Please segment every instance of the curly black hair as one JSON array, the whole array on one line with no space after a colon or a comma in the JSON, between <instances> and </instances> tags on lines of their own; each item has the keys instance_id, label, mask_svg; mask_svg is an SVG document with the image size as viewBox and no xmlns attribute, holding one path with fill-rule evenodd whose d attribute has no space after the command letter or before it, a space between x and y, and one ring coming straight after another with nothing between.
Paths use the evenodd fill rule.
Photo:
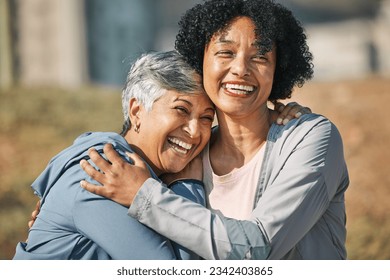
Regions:
<instances>
[{"instance_id":1,"label":"curly black hair","mask_svg":"<svg viewBox=\"0 0 390 280\"><path fill-rule=\"evenodd\" d=\"M175 47L176 49L198 73L202 74L203 60L205 48L210 41L213 35L224 31L235 18L243 16L251 18L256 27L255 33L258 40L258 47L261 52L267 52L271 50L273 43L276 47L276 66L272 90L269 99L271 101L282 99L290 98L294 86L302 87L306 80L311 80L313 73L313 57L306 42L306 36L303 28L301 24L293 15L290 10L281 5L270 0L210 0L196 5L184 14L179 23L179 32L176 37Z\"/></svg>"}]
</instances>

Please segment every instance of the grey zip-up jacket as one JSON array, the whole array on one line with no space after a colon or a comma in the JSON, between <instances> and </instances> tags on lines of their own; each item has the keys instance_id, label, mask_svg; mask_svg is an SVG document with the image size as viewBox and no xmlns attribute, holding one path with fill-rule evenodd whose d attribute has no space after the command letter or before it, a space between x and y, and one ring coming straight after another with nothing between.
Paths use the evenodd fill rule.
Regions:
<instances>
[{"instance_id":1,"label":"grey zip-up jacket","mask_svg":"<svg viewBox=\"0 0 390 280\"><path fill-rule=\"evenodd\" d=\"M320 115L308 114L291 121L285 126L272 125L268 134L264 160L258 183L257 193L251 219L247 221L231 219L220 216L208 209L176 195L162 184L151 178L147 180L137 194L128 214L163 235L191 250L206 259L345 259L346 223L344 194L349 184L349 178L343 152L342 140L336 127L327 119Z\"/></svg>"}]
</instances>

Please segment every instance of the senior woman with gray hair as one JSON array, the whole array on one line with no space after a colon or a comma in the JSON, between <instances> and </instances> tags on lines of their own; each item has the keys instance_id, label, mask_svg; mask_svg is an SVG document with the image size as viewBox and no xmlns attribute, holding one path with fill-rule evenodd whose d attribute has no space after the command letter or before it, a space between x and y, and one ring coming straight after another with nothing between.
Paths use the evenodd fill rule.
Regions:
<instances>
[{"instance_id":1,"label":"senior woman with gray hair","mask_svg":"<svg viewBox=\"0 0 390 280\"><path fill-rule=\"evenodd\" d=\"M79 164L81 160L89 160L88 151L92 147L102 154L104 144L111 143L114 148L127 162L132 162L126 153L136 153L146 162L154 179L159 180L159 176L165 173L175 173L180 171L202 150L209 139L215 111L212 103L204 92L199 75L174 51L153 53L144 55L135 62L128 75L126 84L122 94L122 102L125 121L122 133L102 132L86 133L78 137L72 145L54 157L43 172L32 185L33 190L40 198L41 210L30 230L27 243L19 242L14 259L192 259L198 257L189 252L135 220L127 218L127 208L112 201L93 194L80 187L80 181L86 178ZM204 195L201 182L194 180L178 180L170 185L173 191L199 203L204 203Z\"/></svg>"}]
</instances>

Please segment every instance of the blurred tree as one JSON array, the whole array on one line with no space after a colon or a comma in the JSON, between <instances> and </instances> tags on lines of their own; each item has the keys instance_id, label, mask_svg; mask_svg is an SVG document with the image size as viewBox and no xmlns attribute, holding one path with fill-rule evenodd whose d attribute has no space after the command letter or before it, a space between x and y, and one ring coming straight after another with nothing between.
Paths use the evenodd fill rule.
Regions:
<instances>
[{"instance_id":1,"label":"blurred tree","mask_svg":"<svg viewBox=\"0 0 390 280\"><path fill-rule=\"evenodd\" d=\"M9 16L10 14L8 2L7 0L0 0L0 88L7 88L12 85L13 79L12 51L11 42L10 23Z\"/></svg>"}]
</instances>

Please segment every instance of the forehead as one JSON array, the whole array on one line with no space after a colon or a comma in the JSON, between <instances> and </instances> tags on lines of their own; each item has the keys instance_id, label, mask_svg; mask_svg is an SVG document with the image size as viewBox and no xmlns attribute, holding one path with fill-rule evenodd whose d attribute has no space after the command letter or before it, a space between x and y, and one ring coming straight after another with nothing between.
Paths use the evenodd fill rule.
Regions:
<instances>
[{"instance_id":1,"label":"forehead","mask_svg":"<svg viewBox=\"0 0 390 280\"><path fill-rule=\"evenodd\" d=\"M156 99L156 104L158 101L161 105L162 104L168 105L177 102L184 102L190 105L196 105L201 104L207 106L212 107L212 103L205 92L202 86L201 88L200 86L199 90L190 93L186 92L180 92L176 90L165 90L164 94L157 100Z\"/></svg>"},{"instance_id":2,"label":"forehead","mask_svg":"<svg viewBox=\"0 0 390 280\"><path fill-rule=\"evenodd\" d=\"M225 27L218 31L213 35L213 39L218 40L225 40L229 37L237 35L250 38L254 40L256 40L256 27L252 19L251 18L242 16L243 17L237 17L231 20Z\"/></svg>"}]
</instances>

